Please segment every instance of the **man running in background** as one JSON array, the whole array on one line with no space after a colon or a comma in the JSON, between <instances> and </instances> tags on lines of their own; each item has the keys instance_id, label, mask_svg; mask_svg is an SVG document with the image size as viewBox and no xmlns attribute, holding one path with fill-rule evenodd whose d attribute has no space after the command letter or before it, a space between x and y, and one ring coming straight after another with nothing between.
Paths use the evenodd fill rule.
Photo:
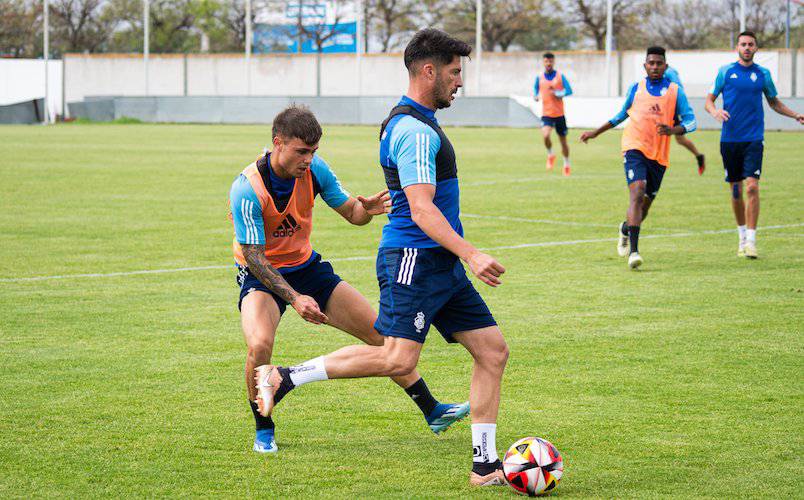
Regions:
<instances>
[{"instance_id":1,"label":"man running in background","mask_svg":"<svg viewBox=\"0 0 804 500\"><path fill-rule=\"evenodd\" d=\"M699 175L703 175L706 167L705 164L705 156L697 148L692 141L688 139L685 135L676 135L675 138L677 143L691 152L695 157L697 162ZM665 73L665 77L672 82L676 83L679 87L683 88L678 71L668 65L667 69Z\"/></svg>"},{"instance_id":2,"label":"man running in background","mask_svg":"<svg viewBox=\"0 0 804 500\"><path fill-rule=\"evenodd\" d=\"M665 171L669 163L669 136L693 132L696 128L695 118L683 89L665 77L666 64L664 48L655 46L647 49L645 68L647 77L631 85L622 109L615 117L594 131L584 132L580 139L584 143L630 118L622 136L622 148L626 179L629 187L630 197L627 219L620 225L617 249L620 256L628 256L628 265L632 270L637 268L644 262L637 249L641 224L647 216L648 211L660 188ZM681 117L681 124L675 125L677 117Z\"/></svg>"},{"instance_id":3,"label":"man running in background","mask_svg":"<svg viewBox=\"0 0 804 500\"><path fill-rule=\"evenodd\" d=\"M567 139L568 130L565 117L563 98L572 95L572 89L569 82L563 74L554 69L555 55L548 51L543 57L544 72L537 75L534 85L534 100L542 100L542 132L544 143L548 153L546 165L546 170L551 171L554 167L556 157L552 148L551 133L554 128L561 144L563 160L563 176L570 176L570 168L569 149Z\"/></svg>"},{"instance_id":4,"label":"man running in background","mask_svg":"<svg viewBox=\"0 0 804 500\"><path fill-rule=\"evenodd\" d=\"M462 83L461 60L472 52L469 45L436 29L425 29L416 34L405 49L404 62L409 74L409 90L381 126L379 159L395 207L384 227L376 263L377 277L380 287L380 311L375 327L386 338L383 346L353 345L289 368L270 366L258 367L259 405L264 416L270 414L277 398L301 384L331 379L404 375L415 369L430 327L435 326L447 342L463 344L474 360L470 391L473 459L469 480L473 486L505 485L496 446L496 428L503 372L508 358L508 347L496 322L482 298L467 277L461 261L466 262L473 274L489 286L498 286L504 269L494 258L480 251L465 239L459 215L459 188L455 151L435 118L435 110L449 107Z\"/></svg>"},{"instance_id":5,"label":"man running in background","mask_svg":"<svg viewBox=\"0 0 804 500\"><path fill-rule=\"evenodd\" d=\"M314 324L326 323L372 345L383 345L384 338L373 328L377 315L369 303L357 290L341 279L311 246L312 219L315 196L320 195L328 206L353 225L366 225L374 216L388 213L391 203L386 190L369 197L352 197L344 191L327 164L315 154L323 131L313 113L304 107L290 106L275 117L272 129L273 148L249 166L235 179L230 192L230 208L235 230L233 248L238 269L239 301L242 328L248 349L245 371L249 400L256 423L256 433L253 450L262 453L277 453L274 421L259 414L257 402L257 392L254 385L255 366L270 363L277 327L288 304L305 320ZM469 404L456 405L440 404L431 394L422 378L414 371L393 377L394 382L406 391L419 407L432 431L438 433L469 413Z\"/></svg>"},{"instance_id":6,"label":"man running in background","mask_svg":"<svg viewBox=\"0 0 804 500\"><path fill-rule=\"evenodd\" d=\"M759 213L759 180L761 175L764 146L764 114L762 99L763 93L771 109L780 114L794 119L804 125L804 115L791 110L780 101L769 71L752 61L758 48L756 36L753 31L745 31L739 34L736 50L739 56L738 61L720 68L711 92L706 96L705 110L722 123L720 148L725 170L725 180L731 185L732 207L738 228L739 243L737 255L755 259L759 256L756 247L756 230ZM718 109L715 104L716 97L723 93L723 109ZM743 185L745 181L746 205L743 200Z\"/></svg>"}]
</instances>

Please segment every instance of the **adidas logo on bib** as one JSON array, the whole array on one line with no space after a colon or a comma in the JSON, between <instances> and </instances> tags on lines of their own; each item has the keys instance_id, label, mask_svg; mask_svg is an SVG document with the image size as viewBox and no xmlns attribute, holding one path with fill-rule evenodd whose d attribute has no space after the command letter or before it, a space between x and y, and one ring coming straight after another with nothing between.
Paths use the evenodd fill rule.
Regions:
<instances>
[{"instance_id":1,"label":"adidas logo on bib","mask_svg":"<svg viewBox=\"0 0 804 500\"><path fill-rule=\"evenodd\" d=\"M294 234L302 229L293 216L289 214L283 220L278 228L273 232L272 236L275 238L290 237Z\"/></svg>"}]
</instances>

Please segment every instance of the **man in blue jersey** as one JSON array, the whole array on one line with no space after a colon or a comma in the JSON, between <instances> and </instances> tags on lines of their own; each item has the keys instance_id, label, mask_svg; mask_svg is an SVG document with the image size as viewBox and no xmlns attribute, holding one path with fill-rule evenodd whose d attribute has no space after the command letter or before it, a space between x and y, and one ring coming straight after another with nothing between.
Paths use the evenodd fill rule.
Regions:
<instances>
[{"instance_id":1,"label":"man in blue jersey","mask_svg":"<svg viewBox=\"0 0 804 500\"><path fill-rule=\"evenodd\" d=\"M307 108L291 106L277 115L272 126L273 148L250 165L235 179L230 192L230 209L235 231L233 248L238 269L239 301L242 327L247 345L246 377L249 399L256 423L255 452L276 453L275 425L272 419L259 414L254 383L255 367L270 362L276 331L282 315L289 304L306 321L316 324L326 323L372 345L382 345L385 339L372 327L378 315L363 296L335 273L330 263L323 261L310 243L314 199L319 194L327 205L353 225L366 225L374 216L387 213L392 205L386 190L369 197L352 197L344 190L324 160L315 154L323 131L314 115ZM469 413L469 404L454 405L442 404L435 400L421 377L414 370L392 378L418 405L431 429L438 433ZM291 376L306 377L309 372Z\"/></svg>"},{"instance_id":2,"label":"man in blue jersey","mask_svg":"<svg viewBox=\"0 0 804 500\"><path fill-rule=\"evenodd\" d=\"M731 185L732 207L738 227L739 244L737 255L755 259L759 256L756 247L756 230L759 213L759 180L761 175L764 145L764 114L762 99L763 93L771 109L782 115L790 117L804 125L804 115L795 112L783 104L779 98L769 71L752 61L758 48L756 36L752 31L744 31L738 36L737 49L739 57L738 61L720 68L711 92L707 95L705 109L717 120L723 123L721 134L721 151L725 172L725 180ZM718 109L714 103L719 94L723 94L723 109ZM748 201L743 201L743 187Z\"/></svg>"},{"instance_id":3,"label":"man in blue jersey","mask_svg":"<svg viewBox=\"0 0 804 500\"><path fill-rule=\"evenodd\" d=\"M409 75L409 90L382 125L380 140L380 162L395 206L384 229L376 264L380 293L380 311L375 327L386 338L383 346L350 346L292 368L269 366L258 368L259 404L264 414L269 415L276 398L299 383L288 383L289 374L302 369L317 373L315 380L403 375L415 369L430 325L435 326L447 341L461 343L475 359L470 392L472 424L473 458L470 485L505 484L495 443L501 379L508 356L508 347L490 311L467 277L461 261L466 262L474 275L489 286L498 286L504 269L494 258L480 251L464 239L459 214L459 194L455 153L435 117L435 110L448 107L461 85L461 58L469 55L471 47L439 30L427 29L417 33L405 49L404 59Z\"/></svg>"},{"instance_id":4,"label":"man in blue jersey","mask_svg":"<svg viewBox=\"0 0 804 500\"><path fill-rule=\"evenodd\" d=\"M676 135L675 138L677 143L691 152L696 159L699 175L703 175L706 167L705 164L705 155L700 152L691 140L686 137L686 135ZM679 87L683 88L678 71L672 67L668 65L667 69L665 72L665 77L672 82L676 83Z\"/></svg>"},{"instance_id":5,"label":"man in blue jersey","mask_svg":"<svg viewBox=\"0 0 804 500\"><path fill-rule=\"evenodd\" d=\"M628 268L637 269L644 262L638 250L639 237L641 226L659 190L666 170L669 165L669 136L693 132L697 126L694 114L682 87L666 78L664 74L666 69L665 51L664 47L654 46L647 49L644 67L648 77L631 85L621 112L596 130L584 132L579 139L584 143L615 127L630 117L622 136L621 146L626 179L629 189L629 205L626 218L619 226L617 249L619 256L628 257Z\"/></svg>"}]
</instances>

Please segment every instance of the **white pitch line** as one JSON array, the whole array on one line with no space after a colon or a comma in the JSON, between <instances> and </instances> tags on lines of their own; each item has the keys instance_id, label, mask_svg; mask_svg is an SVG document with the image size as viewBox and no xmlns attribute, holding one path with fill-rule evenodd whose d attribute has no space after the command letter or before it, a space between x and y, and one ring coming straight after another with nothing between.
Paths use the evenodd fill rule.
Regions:
<instances>
[{"instance_id":1,"label":"white pitch line","mask_svg":"<svg viewBox=\"0 0 804 500\"><path fill-rule=\"evenodd\" d=\"M77 278L98 278L183 272L210 270L233 269L234 265L220 265L216 266L206 266L148 270L142 270L123 272L41 276L21 278L0 278L0 283L14 283ZM603 238L560 241L528 243L481 248L479 250L488 251L572 245L615 241L614 238ZM678 238L706 235L724 234L737 232L733 227L729 229L713 230L666 234L641 235L641 239ZM368 261L376 259L376 255L366 256L340 257L327 259L331 262L358 261ZM768 230L804 227L804 222L795 224L766 226L757 230Z\"/></svg>"}]
</instances>

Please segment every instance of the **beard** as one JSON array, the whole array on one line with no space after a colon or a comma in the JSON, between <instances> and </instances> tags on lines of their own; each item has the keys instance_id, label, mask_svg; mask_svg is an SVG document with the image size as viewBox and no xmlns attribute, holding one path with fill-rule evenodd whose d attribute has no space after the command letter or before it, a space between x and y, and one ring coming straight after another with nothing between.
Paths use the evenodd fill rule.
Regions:
<instances>
[{"instance_id":1,"label":"beard","mask_svg":"<svg viewBox=\"0 0 804 500\"><path fill-rule=\"evenodd\" d=\"M740 52L739 56L743 61L747 62L751 62L753 59L754 54L750 54L749 56L745 56L744 53Z\"/></svg>"},{"instance_id":2,"label":"beard","mask_svg":"<svg viewBox=\"0 0 804 500\"><path fill-rule=\"evenodd\" d=\"M450 98L452 94L447 85L446 86L441 78L437 76L436 79L434 93L434 102L437 109L442 109L447 108L451 106L451 100Z\"/></svg>"}]
</instances>

